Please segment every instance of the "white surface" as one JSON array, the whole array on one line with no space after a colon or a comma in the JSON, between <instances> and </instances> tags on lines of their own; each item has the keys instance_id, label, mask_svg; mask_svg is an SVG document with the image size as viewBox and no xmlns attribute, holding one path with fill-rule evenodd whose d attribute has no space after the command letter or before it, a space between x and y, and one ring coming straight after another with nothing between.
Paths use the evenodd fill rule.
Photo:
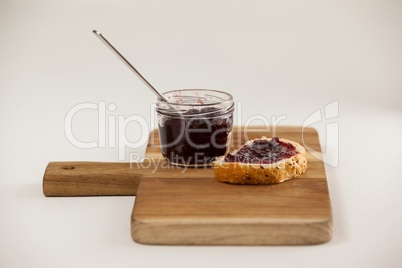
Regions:
<instances>
[{"instance_id":1,"label":"white surface","mask_svg":"<svg viewBox=\"0 0 402 268\"><path fill-rule=\"evenodd\" d=\"M109 267L116 264L122 267L247 267L251 266L313 267L400 267L402 260L400 249L402 241L402 183L400 173L402 124L402 1L257 1L102 1L17 1L1 1L0 8L0 119L1 124L0 177L1 188L0 203L0 267ZM109 115L140 115L149 120L149 103L156 101L146 87L93 36L91 29L100 30L161 91L180 88L212 88L231 92L242 104L243 122L252 115L259 114L267 117L287 115L280 125L301 125L310 114L339 99L339 116L330 122L339 122L339 166L326 166L334 214L334 233L332 241L323 245L295 247L193 247L146 246L134 243L130 236L130 216L135 197L45 198L42 193L41 180L48 161L84 160L89 161L118 161L116 148L79 149L69 143L64 134L64 118L70 108L81 102L97 103L102 100L117 105L117 110ZM97 140L97 114L91 110L74 117L73 132L83 141ZM127 128L127 135L136 140L140 132L135 123ZM331 142L325 159L336 158L336 146ZM325 142L325 123L317 123L321 140Z\"/></svg>"}]
</instances>

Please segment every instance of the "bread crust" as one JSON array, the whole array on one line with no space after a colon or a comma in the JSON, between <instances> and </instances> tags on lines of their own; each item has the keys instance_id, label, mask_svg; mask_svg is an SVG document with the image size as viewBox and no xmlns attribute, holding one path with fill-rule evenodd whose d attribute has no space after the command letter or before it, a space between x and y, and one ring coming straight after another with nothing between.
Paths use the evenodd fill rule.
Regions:
<instances>
[{"instance_id":1,"label":"bread crust","mask_svg":"<svg viewBox=\"0 0 402 268\"><path fill-rule=\"evenodd\" d=\"M218 182L226 182L236 184L273 184L280 183L299 176L307 170L307 160L305 148L298 143L285 139L279 139L283 142L290 143L296 147L297 154L289 158L283 159L277 162L270 164L254 164L235 162L224 162L225 155L219 157L213 162L215 177ZM234 154L244 146L249 145L256 140L272 140L264 136L260 138L248 141L237 150L234 151L230 154Z\"/></svg>"}]
</instances>

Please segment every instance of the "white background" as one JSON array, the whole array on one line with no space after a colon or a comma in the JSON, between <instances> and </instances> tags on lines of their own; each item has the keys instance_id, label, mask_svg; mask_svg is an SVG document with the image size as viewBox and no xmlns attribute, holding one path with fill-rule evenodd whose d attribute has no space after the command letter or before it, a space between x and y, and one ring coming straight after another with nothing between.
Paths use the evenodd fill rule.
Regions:
<instances>
[{"instance_id":1,"label":"white background","mask_svg":"<svg viewBox=\"0 0 402 268\"><path fill-rule=\"evenodd\" d=\"M81 1L55 1L1 0L0 5L0 184L0 267L161 267L318 267L401 267L402 183L400 174L402 123L402 1ZM340 159L336 167L326 166L334 216L334 232L332 242L317 246L266 247L146 246L134 243L130 236L130 215L136 197L45 198L42 193L42 177L48 161L118 161L117 148L79 149L70 144L64 134L64 118L70 108L79 103L105 101L118 107L110 116L139 114L149 122L151 105L156 99L139 80L90 32L94 29L100 30L160 91L182 88L211 88L230 92L242 105L242 124L252 115L274 116L287 115L280 125L301 125L310 114L334 101L339 101L339 117L329 121L339 123L339 151L335 143L326 144L326 122L316 124L323 147L328 146L326 159ZM75 115L73 123L74 134L83 141L97 141L97 112L88 110ZM133 122L127 129L127 135L133 142L140 137L141 127ZM144 153L144 147L127 151Z\"/></svg>"}]
</instances>

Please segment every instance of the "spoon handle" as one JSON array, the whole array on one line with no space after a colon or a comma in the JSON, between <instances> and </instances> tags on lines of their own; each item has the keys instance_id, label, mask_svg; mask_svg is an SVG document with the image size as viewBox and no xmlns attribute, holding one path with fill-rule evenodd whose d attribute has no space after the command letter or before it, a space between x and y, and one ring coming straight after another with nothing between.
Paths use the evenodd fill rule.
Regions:
<instances>
[{"instance_id":1,"label":"spoon handle","mask_svg":"<svg viewBox=\"0 0 402 268\"><path fill-rule=\"evenodd\" d=\"M147 81L131 63L116 49L114 47L101 33L96 30L93 30L93 33L107 46L127 65L137 76L139 78L154 92L159 98L166 102L169 102Z\"/></svg>"}]
</instances>

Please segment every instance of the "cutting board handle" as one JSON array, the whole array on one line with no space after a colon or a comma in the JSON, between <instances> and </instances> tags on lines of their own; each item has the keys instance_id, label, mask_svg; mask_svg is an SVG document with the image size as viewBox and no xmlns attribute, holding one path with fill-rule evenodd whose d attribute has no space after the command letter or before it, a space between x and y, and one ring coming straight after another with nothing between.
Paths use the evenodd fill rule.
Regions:
<instances>
[{"instance_id":1,"label":"cutting board handle","mask_svg":"<svg viewBox=\"0 0 402 268\"><path fill-rule=\"evenodd\" d=\"M43 179L43 192L45 196L84 196L127 195L135 195L141 178L141 171L136 164L124 163L85 162L50 162L47 167Z\"/></svg>"}]
</instances>

